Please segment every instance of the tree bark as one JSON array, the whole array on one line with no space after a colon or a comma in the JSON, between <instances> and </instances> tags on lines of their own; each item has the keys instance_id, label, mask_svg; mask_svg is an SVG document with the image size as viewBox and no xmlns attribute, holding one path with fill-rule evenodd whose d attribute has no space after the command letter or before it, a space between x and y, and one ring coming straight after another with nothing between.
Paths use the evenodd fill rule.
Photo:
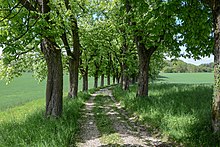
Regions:
<instances>
[{"instance_id":1,"label":"tree bark","mask_svg":"<svg viewBox=\"0 0 220 147\"><path fill-rule=\"evenodd\" d=\"M112 80L113 84L115 84L116 80L116 78L114 74Z\"/></svg>"},{"instance_id":2,"label":"tree bark","mask_svg":"<svg viewBox=\"0 0 220 147\"><path fill-rule=\"evenodd\" d=\"M111 81L110 83L111 77L110 79L111 75L110 77L110 71L107 75L107 85L110 85Z\"/></svg>"},{"instance_id":3,"label":"tree bark","mask_svg":"<svg viewBox=\"0 0 220 147\"><path fill-rule=\"evenodd\" d=\"M95 75L94 78L94 88L98 88L98 75Z\"/></svg>"},{"instance_id":4,"label":"tree bark","mask_svg":"<svg viewBox=\"0 0 220 147\"><path fill-rule=\"evenodd\" d=\"M127 73L128 67L126 64L126 58L125 56L122 64L122 89L124 90L128 90L129 88L129 78ZM126 44L126 37L124 37L124 40L123 53L125 55L128 49L128 46Z\"/></svg>"},{"instance_id":5,"label":"tree bark","mask_svg":"<svg viewBox=\"0 0 220 147\"><path fill-rule=\"evenodd\" d=\"M104 85L104 74L102 74L101 77L101 84L100 84L102 88Z\"/></svg>"},{"instance_id":6,"label":"tree bark","mask_svg":"<svg viewBox=\"0 0 220 147\"><path fill-rule=\"evenodd\" d=\"M146 54L139 54L139 71L138 86L137 96L144 97L144 96L148 96L148 92L149 76L149 71L150 57L146 57ZM141 50L140 48L139 50Z\"/></svg>"},{"instance_id":7,"label":"tree bark","mask_svg":"<svg viewBox=\"0 0 220 147\"><path fill-rule=\"evenodd\" d=\"M135 84L137 82L137 78L135 74L133 77L132 75L132 84Z\"/></svg>"},{"instance_id":8,"label":"tree bark","mask_svg":"<svg viewBox=\"0 0 220 147\"><path fill-rule=\"evenodd\" d=\"M156 51L157 47L152 47L148 49L146 49L145 45L144 45L142 36L135 36L135 40L138 52L139 62L139 72L138 85L137 96L144 97L148 97L148 90L149 78L149 74L150 58L155 51Z\"/></svg>"},{"instance_id":9,"label":"tree bark","mask_svg":"<svg viewBox=\"0 0 220 147\"><path fill-rule=\"evenodd\" d=\"M124 68L122 63L120 63L121 72L120 75L120 83L121 87L123 87L123 83L124 75Z\"/></svg>"},{"instance_id":10,"label":"tree bark","mask_svg":"<svg viewBox=\"0 0 220 147\"><path fill-rule=\"evenodd\" d=\"M46 116L53 116L57 117L61 116L62 112L63 98L62 100L63 92L63 72L61 54L61 50L56 48L52 42L46 39L44 39L41 44L41 48L43 53L46 60L48 72L47 78L46 97Z\"/></svg>"},{"instance_id":11,"label":"tree bark","mask_svg":"<svg viewBox=\"0 0 220 147\"><path fill-rule=\"evenodd\" d=\"M63 70L62 63L61 50L56 48L56 43L53 41L56 40L52 37L54 36L46 36L41 43L41 49L43 53L46 60L48 72L47 77L46 96L46 116L52 116L57 117L61 116L62 112L63 98ZM41 13L46 14L50 12L49 1L50 0L43 0L42 2ZM49 20L49 16L48 16L44 19L50 24ZM45 26L44 30L49 30L49 28Z\"/></svg>"},{"instance_id":12,"label":"tree bark","mask_svg":"<svg viewBox=\"0 0 220 147\"><path fill-rule=\"evenodd\" d=\"M129 90L129 79L127 75L124 75L123 78L122 89L125 90Z\"/></svg>"},{"instance_id":13,"label":"tree bark","mask_svg":"<svg viewBox=\"0 0 220 147\"><path fill-rule=\"evenodd\" d=\"M70 67L69 71L73 70L72 73L73 73L72 76L73 76L72 78L73 80L71 84L70 82L70 88L68 96L71 98L77 97L78 89L78 82L79 70L80 54L80 44L79 40L78 27L76 18L74 18L73 15L71 19L72 25L72 30L73 46L73 52L74 58L73 56L71 61L73 61L72 64L73 64L72 67Z\"/></svg>"},{"instance_id":14,"label":"tree bark","mask_svg":"<svg viewBox=\"0 0 220 147\"><path fill-rule=\"evenodd\" d=\"M96 63L96 67L94 75L94 88L98 88L98 81L99 71L99 67Z\"/></svg>"},{"instance_id":15,"label":"tree bark","mask_svg":"<svg viewBox=\"0 0 220 147\"><path fill-rule=\"evenodd\" d=\"M78 61L71 58L69 60L69 90L68 97L71 98L77 97L78 89L78 77L79 63Z\"/></svg>"},{"instance_id":16,"label":"tree bark","mask_svg":"<svg viewBox=\"0 0 220 147\"><path fill-rule=\"evenodd\" d=\"M116 76L117 84L121 83L120 82L120 75L118 69L116 71Z\"/></svg>"},{"instance_id":17,"label":"tree bark","mask_svg":"<svg viewBox=\"0 0 220 147\"><path fill-rule=\"evenodd\" d=\"M214 74L215 80L214 95L212 111L212 124L213 130L215 133L220 132L220 81L219 83L220 79L220 3L219 1L215 1L214 3L213 1L213 9L214 27L214 37L215 41L214 46Z\"/></svg>"},{"instance_id":18,"label":"tree bark","mask_svg":"<svg viewBox=\"0 0 220 147\"><path fill-rule=\"evenodd\" d=\"M87 66L83 75L83 91L88 91L88 66Z\"/></svg>"}]
</instances>

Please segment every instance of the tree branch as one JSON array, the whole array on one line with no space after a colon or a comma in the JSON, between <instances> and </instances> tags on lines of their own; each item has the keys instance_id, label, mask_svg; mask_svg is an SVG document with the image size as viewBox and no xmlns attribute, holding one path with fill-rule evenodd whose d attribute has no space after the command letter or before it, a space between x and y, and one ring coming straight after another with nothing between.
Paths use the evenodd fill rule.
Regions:
<instances>
[{"instance_id":1,"label":"tree branch","mask_svg":"<svg viewBox=\"0 0 220 147\"><path fill-rule=\"evenodd\" d=\"M0 20L0 22L1 22L8 18L11 14L14 9L18 7L21 2L19 1L14 7L9 10L10 13L4 17L2 18L4 19ZM12 18L16 16L21 10L23 7L23 6L19 9L18 13L15 14ZM10 19L11 19L11 18L10 17Z\"/></svg>"},{"instance_id":2,"label":"tree branch","mask_svg":"<svg viewBox=\"0 0 220 147\"><path fill-rule=\"evenodd\" d=\"M20 2L27 10L32 11L36 11L37 12L36 8L32 6L32 4L27 0L20 0Z\"/></svg>"}]
</instances>

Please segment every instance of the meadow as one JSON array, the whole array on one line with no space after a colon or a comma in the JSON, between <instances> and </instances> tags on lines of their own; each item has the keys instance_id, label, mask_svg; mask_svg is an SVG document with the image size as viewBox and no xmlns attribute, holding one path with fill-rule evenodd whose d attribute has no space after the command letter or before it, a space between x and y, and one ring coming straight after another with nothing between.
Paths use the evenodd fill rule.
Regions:
<instances>
[{"instance_id":1,"label":"meadow","mask_svg":"<svg viewBox=\"0 0 220 147\"><path fill-rule=\"evenodd\" d=\"M220 144L219 135L213 135L211 128L211 111L213 92L213 81L214 83L213 73L168 73L164 74L161 74L158 80L150 84L149 91L149 98L136 98L136 92L137 86L135 85L131 86L129 91L123 91L118 87L114 88L113 93L117 100L120 101L123 106L128 112L132 113L138 117L140 121L151 126L150 128L152 132L160 132L164 139L169 139L174 140L180 143L185 146L219 146Z\"/></svg>"},{"instance_id":2,"label":"meadow","mask_svg":"<svg viewBox=\"0 0 220 147\"><path fill-rule=\"evenodd\" d=\"M188 84L213 84L214 82L214 73L161 73L158 79L157 78L157 82L162 83L171 83Z\"/></svg>"}]
</instances>

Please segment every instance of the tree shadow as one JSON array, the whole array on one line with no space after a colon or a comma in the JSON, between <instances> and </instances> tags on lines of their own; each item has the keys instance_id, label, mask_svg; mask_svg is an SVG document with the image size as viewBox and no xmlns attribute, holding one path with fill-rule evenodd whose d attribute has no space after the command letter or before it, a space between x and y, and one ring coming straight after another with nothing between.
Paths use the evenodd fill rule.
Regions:
<instances>
[{"instance_id":1,"label":"tree shadow","mask_svg":"<svg viewBox=\"0 0 220 147\"><path fill-rule=\"evenodd\" d=\"M169 78L168 77L159 75L158 76L155 81L167 81L165 80Z\"/></svg>"}]
</instances>

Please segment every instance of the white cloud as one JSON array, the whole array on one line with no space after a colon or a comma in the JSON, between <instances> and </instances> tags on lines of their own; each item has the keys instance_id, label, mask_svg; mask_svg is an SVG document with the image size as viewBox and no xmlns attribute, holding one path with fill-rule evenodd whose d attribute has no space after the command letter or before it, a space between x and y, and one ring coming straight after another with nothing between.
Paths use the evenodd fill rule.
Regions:
<instances>
[{"instance_id":1,"label":"white cloud","mask_svg":"<svg viewBox=\"0 0 220 147\"><path fill-rule=\"evenodd\" d=\"M200 65L201 64L214 62L214 57L212 54L210 57L206 57L202 58L199 60L195 60L191 58L185 58L181 57L178 59L185 61L183 62L190 63L196 65Z\"/></svg>"},{"instance_id":2,"label":"white cloud","mask_svg":"<svg viewBox=\"0 0 220 147\"><path fill-rule=\"evenodd\" d=\"M190 63L196 65L200 65L201 64L214 62L214 56L212 55L209 56L211 57L206 57L202 58L199 60L195 60L192 58L185 58L181 57L178 59L185 61L183 62ZM181 49L181 54L185 54L186 47L182 46L180 47Z\"/></svg>"}]
</instances>

